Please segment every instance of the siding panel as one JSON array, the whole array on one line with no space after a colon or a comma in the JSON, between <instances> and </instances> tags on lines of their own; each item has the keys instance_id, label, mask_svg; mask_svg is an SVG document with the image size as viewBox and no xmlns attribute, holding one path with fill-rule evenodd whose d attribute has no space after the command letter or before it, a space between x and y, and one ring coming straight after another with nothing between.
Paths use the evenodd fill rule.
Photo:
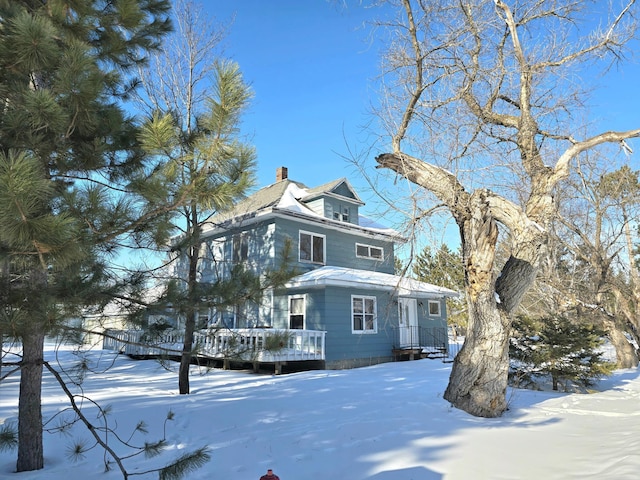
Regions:
<instances>
[{"instance_id":1,"label":"siding panel","mask_svg":"<svg viewBox=\"0 0 640 480\"><path fill-rule=\"evenodd\" d=\"M312 225L279 218L276 223L275 239L277 252L281 252L286 238L292 242L292 255L295 265L303 273L322 265L298 262L299 236L300 230L326 236L326 252L325 265L376 271L393 274L395 266L393 242L375 239L370 236L356 232L345 232L332 229L322 225ZM369 245L384 249L384 258L379 260L356 257L356 243Z\"/></svg>"}]
</instances>

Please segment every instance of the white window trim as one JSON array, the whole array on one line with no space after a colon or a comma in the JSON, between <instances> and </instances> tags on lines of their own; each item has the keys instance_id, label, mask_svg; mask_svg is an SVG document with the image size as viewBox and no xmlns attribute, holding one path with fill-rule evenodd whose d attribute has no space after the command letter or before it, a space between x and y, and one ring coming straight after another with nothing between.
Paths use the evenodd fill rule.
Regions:
<instances>
[{"instance_id":1,"label":"white window trim","mask_svg":"<svg viewBox=\"0 0 640 480\"><path fill-rule=\"evenodd\" d=\"M378 261L382 261L384 258L384 249L385 248L372 245L364 244L360 243L356 243L355 245L356 257L359 258L363 258L370 259ZM358 254L358 247L366 247L368 252L368 255L364 256ZM381 255L380 258L375 257L371 255L371 249L373 248L377 249L381 251Z\"/></svg>"},{"instance_id":2,"label":"white window trim","mask_svg":"<svg viewBox=\"0 0 640 480\"><path fill-rule=\"evenodd\" d=\"M326 235L316 233L308 231L301 230L299 231L298 252L298 261L302 263L310 263L318 265L326 265ZM311 253L313 256L313 237L318 237L323 239L323 261L321 262L314 261L313 259L309 260L303 259L300 258L301 248L300 249L301 239L302 234L310 235L312 237L311 242Z\"/></svg>"},{"instance_id":3,"label":"white window trim","mask_svg":"<svg viewBox=\"0 0 640 480\"><path fill-rule=\"evenodd\" d=\"M377 297L373 296L359 295L351 295L351 301L350 305L351 313L351 326L352 334L378 334L377 325L378 327L377 318ZM373 325L374 329L370 330L365 329L361 330L354 330L354 313L353 302L355 298L364 300L368 299L372 299L374 302ZM363 317L363 327L366 323Z\"/></svg>"},{"instance_id":4,"label":"white window trim","mask_svg":"<svg viewBox=\"0 0 640 480\"><path fill-rule=\"evenodd\" d=\"M306 294L297 294L295 295L288 295L287 306L288 313L287 318L287 328L290 329L291 321L291 300L296 299L303 299L303 323L302 330L306 329L307 312L306 311Z\"/></svg>"},{"instance_id":5,"label":"white window trim","mask_svg":"<svg viewBox=\"0 0 640 480\"><path fill-rule=\"evenodd\" d=\"M428 315L434 317L438 317L442 316L441 303L440 301L429 300L428 303ZM433 304L437 304L438 306L438 313L436 314L432 314L431 311L431 305Z\"/></svg>"}]
</instances>

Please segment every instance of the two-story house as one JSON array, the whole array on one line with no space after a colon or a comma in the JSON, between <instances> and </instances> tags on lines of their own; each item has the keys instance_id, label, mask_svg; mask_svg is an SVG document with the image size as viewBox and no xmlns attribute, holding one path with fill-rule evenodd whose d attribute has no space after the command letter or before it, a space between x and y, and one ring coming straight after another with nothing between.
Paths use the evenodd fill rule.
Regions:
<instances>
[{"instance_id":1,"label":"two-story house","mask_svg":"<svg viewBox=\"0 0 640 480\"><path fill-rule=\"evenodd\" d=\"M359 214L364 204L347 180L343 178L318 187L310 188L289 179L287 168L277 168L276 182L259 190L241 202L231 211L211 217L203 231L202 261L200 268L201 280L207 282L228 274L233 264L240 262L257 273L276 264L287 244L292 251L293 266L299 274L288 281L283 289L267 292L260 305L240 305L230 310L201 312L204 324L232 329L269 329L323 332L323 360L328 368L365 365L392 360L394 351L405 348L447 348L446 297L457 296L456 292L441 287L394 275L394 250L396 243L403 240L397 232L379 225Z\"/></svg>"},{"instance_id":2,"label":"two-story house","mask_svg":"<svg viewBox=\"0 0 640 480\"><path fill-rule=\"evenodd\" d=\"M277 266L285 250L289 251L289 266L297 272L282 288L266 291L260 304L245 301L220 311L200 310L196 343L201 357L231 361L275 364L277 372L283 363L310 362L328 368L345 368L385 362L406 354L413 357L424 352L446 352L448 345L445 298L459 295L449 289L395 275L395 245L404 240L395 230L383 227L359 214L364 204L347 180L343 178L312 189L289 179L286 167L277 168L276 182L255 192L228 212L217 214L208 219L201 235L199 272L200 282L211 282L229 277L238 262L258 275ZM148 316L168 320L176 328L146 348L142 330L111 331L104 346L133 355L180 355L182 321L162 311ZM175 274L184 279L184 264L178 260Z\"/></svg>"}]
</instances>

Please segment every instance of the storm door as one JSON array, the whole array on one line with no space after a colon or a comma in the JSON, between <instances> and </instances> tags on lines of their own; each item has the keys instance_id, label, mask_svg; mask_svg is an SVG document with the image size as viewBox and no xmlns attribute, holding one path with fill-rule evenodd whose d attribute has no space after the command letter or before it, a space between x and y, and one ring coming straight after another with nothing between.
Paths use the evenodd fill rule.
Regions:
<instances>
[{"instance_id":1,"label":"storm door","mask_svg":"<svg viewBox=\"0 0 640 480\"><path fill-rule=\"evenodd\" d=\"M416 299L404 298L398 298L399 312L399 342L401 348L411 347L415 347L419 346L419 337L417 317L417 303Z\"/></svg>"}]
</instances>

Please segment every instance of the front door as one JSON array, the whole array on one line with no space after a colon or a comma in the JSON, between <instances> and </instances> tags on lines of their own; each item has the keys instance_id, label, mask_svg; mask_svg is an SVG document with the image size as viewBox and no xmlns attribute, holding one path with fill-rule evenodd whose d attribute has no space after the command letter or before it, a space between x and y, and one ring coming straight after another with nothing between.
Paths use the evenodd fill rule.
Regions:
<instances>
[{"instance_id":1,"label":"front door","mask_svg":"<svg viewBox=\"0 0 640 480\"><path fill-rule=\"evenodd\" d=\"M402 298L398 298L399 310L399 340L401 348L410 347L415 347L419 346L419 340L417 318L417 303L416 299Z\"/></svg>"}]
</instances>

